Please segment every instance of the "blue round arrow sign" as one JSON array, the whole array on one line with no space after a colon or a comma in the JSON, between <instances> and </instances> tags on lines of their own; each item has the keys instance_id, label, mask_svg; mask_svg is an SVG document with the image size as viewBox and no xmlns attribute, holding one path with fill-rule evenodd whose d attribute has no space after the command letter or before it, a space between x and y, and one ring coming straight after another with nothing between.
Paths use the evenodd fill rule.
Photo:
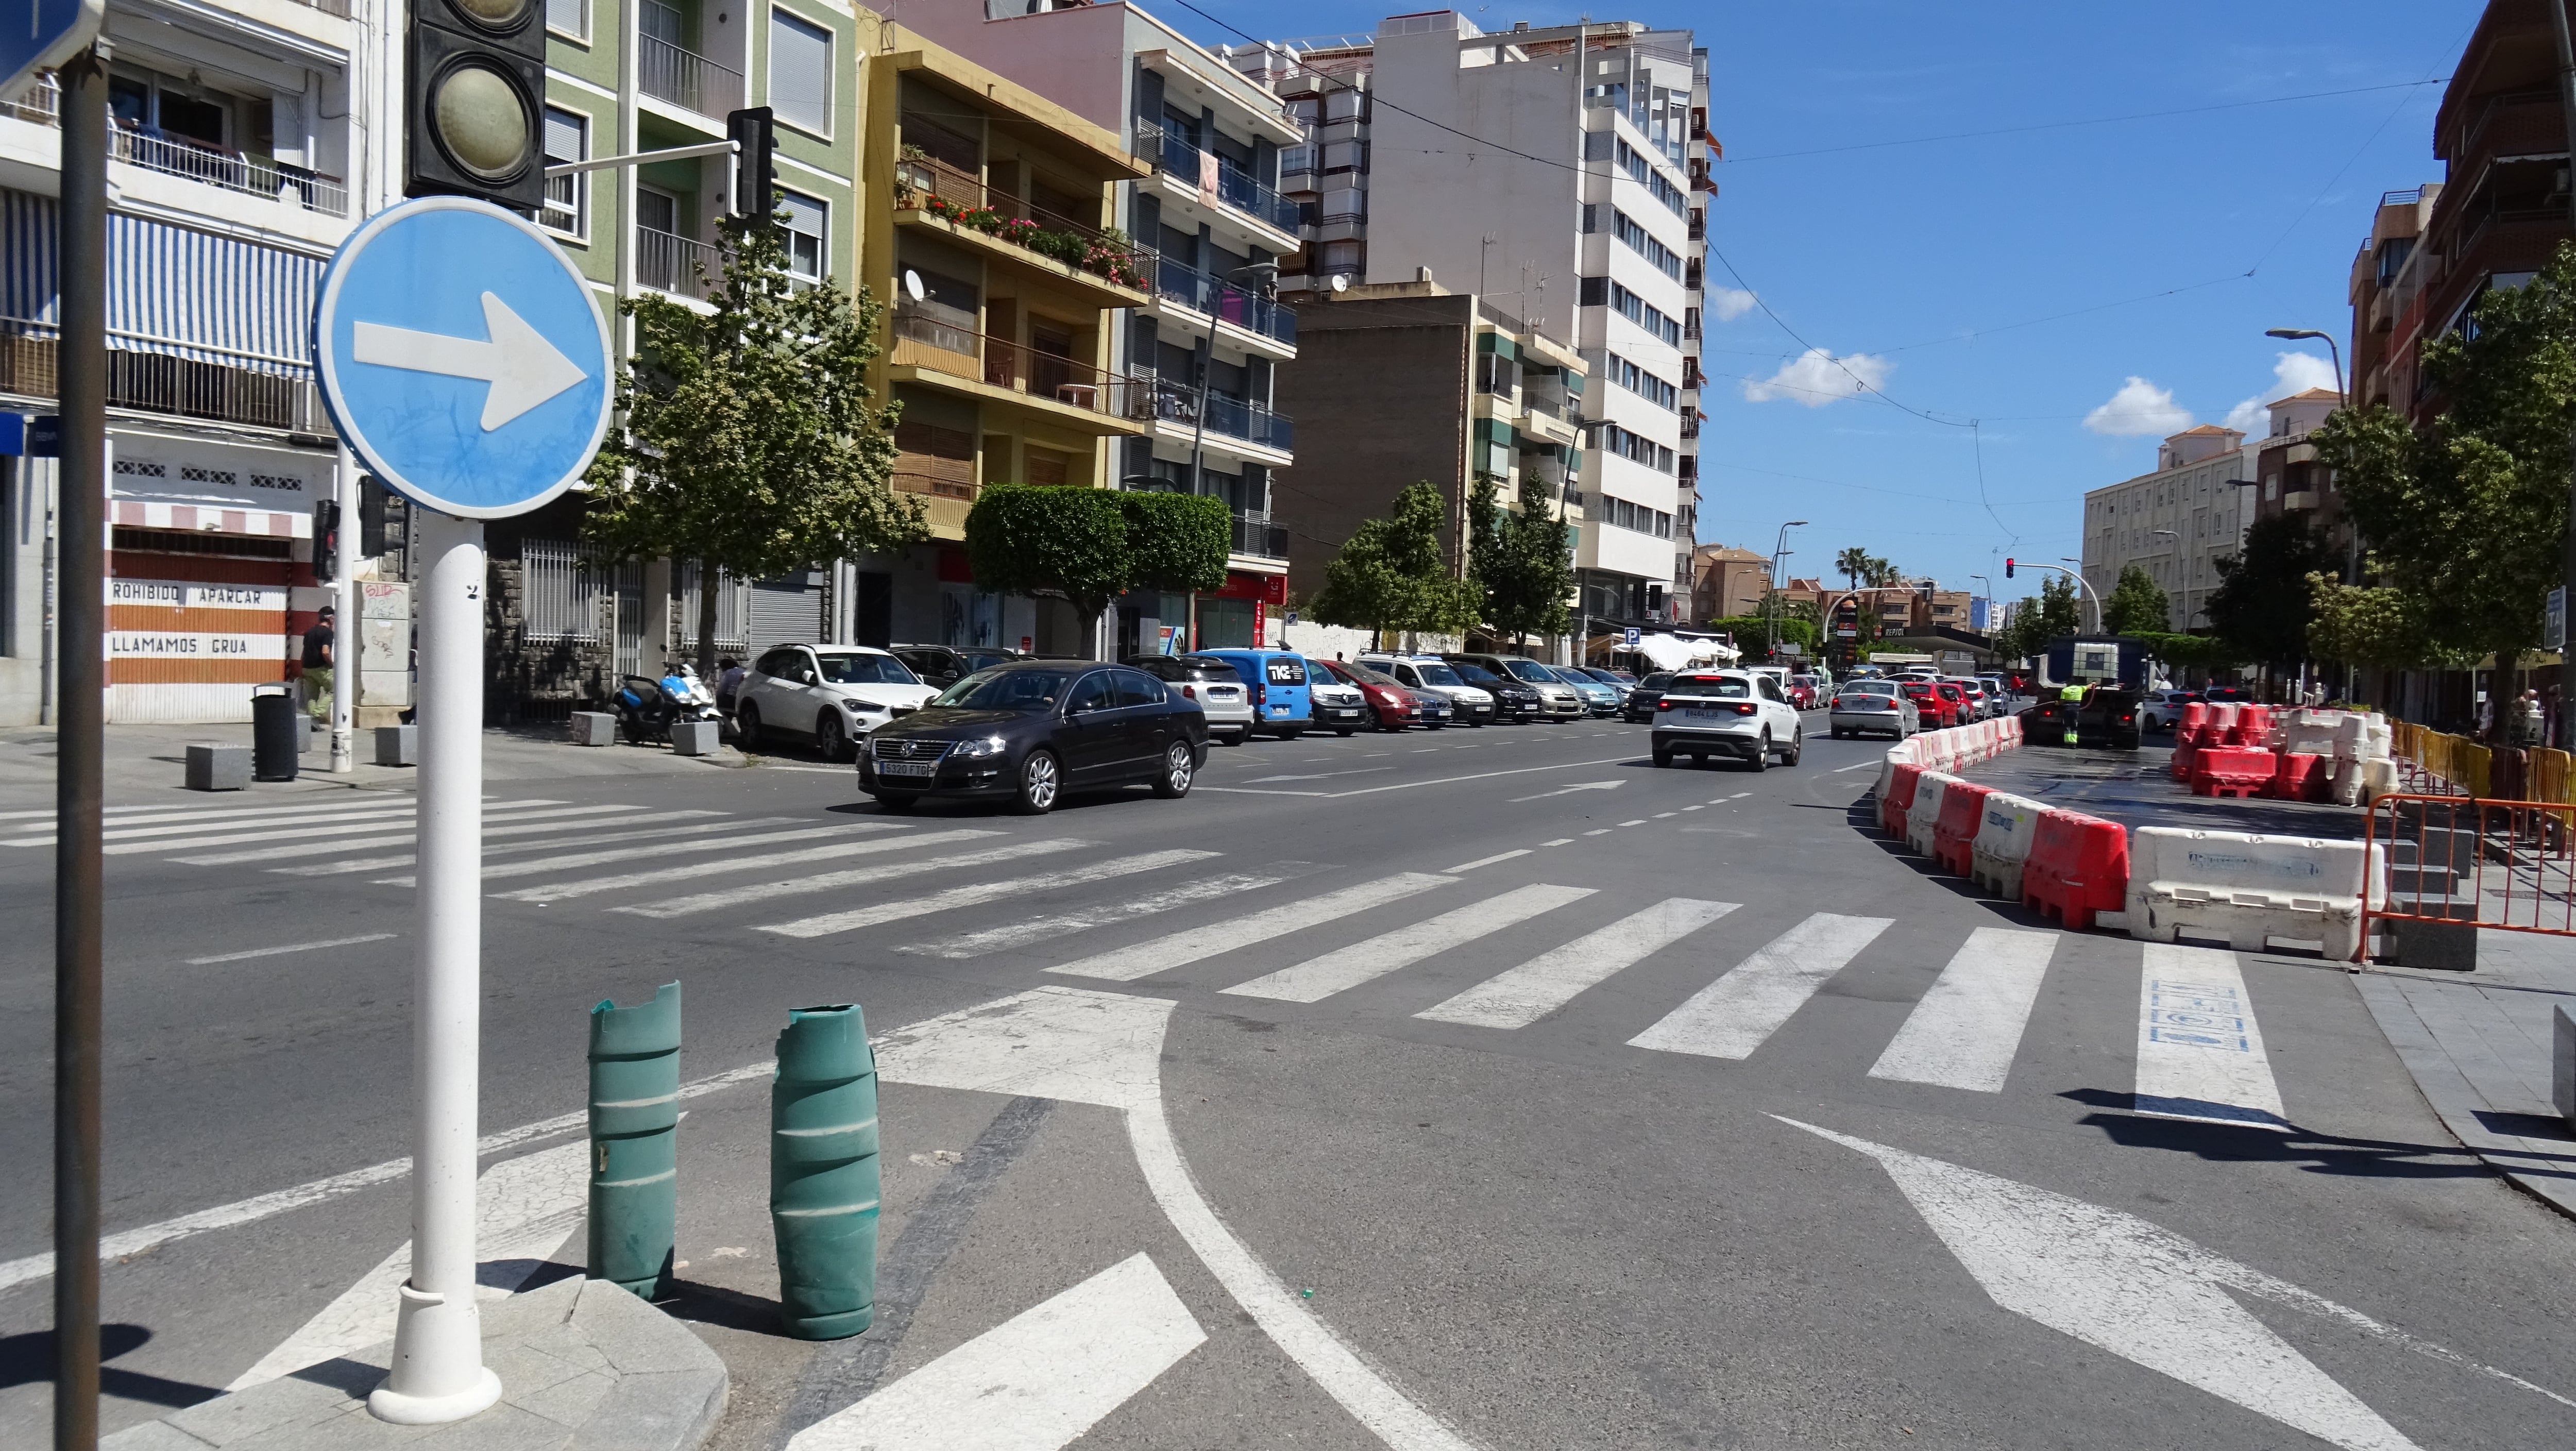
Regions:
<instances>
[{"instance_id":1,"label":"blue round arrow sign","mask_svg":"<svg viewBox=\"0 0 2576 1451\"><path fill-rule=\"evenodd\" d=\"M428 196L371 216L341 247L325 273L314 318L314 352L323 400L343 439L376 477L417 504L460 518L501 518L538 509L582 476L604 437L613 402L609 333L586 280L561 249L524 218L481 200Z\"/></svg>"}]
</instances>

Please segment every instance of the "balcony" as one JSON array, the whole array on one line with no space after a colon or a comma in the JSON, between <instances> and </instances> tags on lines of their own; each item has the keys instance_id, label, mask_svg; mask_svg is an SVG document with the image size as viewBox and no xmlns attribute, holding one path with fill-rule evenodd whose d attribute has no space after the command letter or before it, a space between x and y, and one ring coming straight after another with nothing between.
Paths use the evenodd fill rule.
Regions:
<instances>
[{"instance_id":1,"label":"balcony","mask_svg":"<svg viewBox=\"0 0 2576 1451\"><path fill-rule=\"evenodd\" d=\"M1151 408L1143 386L1136 380L1075 360L978 333L935 304L899 304L892 314L889 362L894 380L922 382L985 401L1029 409L1050 422L1098 435L1140 435Z\"/></svg>"},{"instance_id":2,"label":"balcony","mask_svg":"<svg viewBox=\"0 0 2576 1451\"><path fill-rule=\"evenodd\" d=\"M1292 347L1296 342L1295 313L1290 308L1170 258L1160 258L1155 271L1157 294L1162 301L1243 328Z\"/></svg>"},{"instance_id":3,"label":"balcony","mask_svg":"<svg viewBox=\"0 0 2576 1451\"><path fill-rule=\"evenodd\" d=\"M1287 529L1283 526L1243 516L1232 516L1231 552L1236 555L1282 560L1288 559Z\"/></svg>"},{"instance_id":4,"label":"balcony","mask_svg":"<svg viewBox=\"0 0 2576 1451\"><path fill-rule=\"evenodd\" d=\"M636 233L636 279L639 286L674 295L706 300L723 279L723 253L719 248L658 230L638 226Z\"/></svg>"},{"instance_id":5,"label":"balcony","mask_svg":"<svg viewBox=\"0 0 2576 1451\"><path fill-rule=\"evenodd\" d=\"M965 171L927 157L906 157L896 164L894 185L897 221L911 224L933 218L938 229L1002 261L1035 268L1052 280L1076 282L1102 306L1133 306L1148 292L1156 255L1139 247L1123 233L1056 213L988 185Z\"/></svg>"},{"instance_id":6,"label":"balcony","mask_svg":"<svg viewBox=\"0 0 2576 1451\"><path fill-rule=\"evenodd\" d=\"M2284 494L2282 502L2285 511L2314 511L2319 505L2319 495L2317 490L2292 490Z\"/></svg>"},{"instance_id":7,"label":"balcony","mask_svg":"<svg viewBox=\"0 0 2576 1451\"><path fill-rule=\"evenodd\" d=\"M330 432L314 386L307 378L203 362L162 354L110 348L107 354L106 402L110 407L304 433ZM56 330L48 325L10 321L0 324L0 391L34 397L58 397Z\"/></svg>"},{"instance_id":8,"label":"balcony","mask_svg":"<svg viewBox=\"0 0 2576 1451\"><path fill-rule=\"evenodd\" d=\"M1163 173L1180 179L1186 186L1205 195L1212 192L1217 201L1272 228L1296 236L1300 222L1300 207L1237 166L1232 160L1200 150L1183 137L1151 124L1138 124L1135 150Z\"/></svg>"},{"instance_id":9,"label":"balcony","mask_svg":"<svg viewBox=\"0 0 2576 1451\"><path fill-rule=\"evenodd\" d=\"M706 117L720 120L743 105L743 77L737 72L675 44L648 35L641 36L637 59L638 84L643 93Z\"/></svg>"},{"instance_id":10,"label":"balcony","mask_svg":"<svg viewBox=\"0 0 2576 1451\"><path fill-rule=\"evenodd\" d=\"M147 170L197 181L244 195L269 199L333 218L349 215L348 193L342 180L265 156L212 146L160 132L145 132L110 126L110 158ZM48 127L59 127L59 88L52 75L44 75L15 100L0 104L0 115ZM344 16L345 8L311 7Z\"/></svg>"},{"instance_id":11,"label":"balcony","mask_svg":"<svg viewBox=\"0 0 2576 1451\"><path fill-rule=\"evenodd\" d=\"M1282 453L1293 452L1293 421L1267 407L1216 393L1206 395L1205 431ZM1164 381L1155 385L1150 415L1159 422L1194 432L1199 426L1199 397L1195 390Z\"/></svg>"}]
</instances>

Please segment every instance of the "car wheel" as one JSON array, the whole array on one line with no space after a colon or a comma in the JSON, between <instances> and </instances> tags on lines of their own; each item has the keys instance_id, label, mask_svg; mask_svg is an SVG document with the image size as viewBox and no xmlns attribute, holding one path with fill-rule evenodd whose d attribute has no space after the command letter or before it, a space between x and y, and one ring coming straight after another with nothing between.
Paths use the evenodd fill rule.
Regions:
<instances>
[{"instance_id":1,"label":"car wheel","mask_svg":"<svg viewBox=\"0 0 2576 1451\"><path fill-rule=\"evenodd\" d=\"M747 753L759 752L764 745L761 720L757 707L747 702L738 707L737 714L738 748Z\"/></svg>"},{"instance_id":2,"label":"car wheel","mask_svg":"<svg viewBox=\"0 0 2576 1451\"><path fill-rule=\"evenodd\" d=\"M1836 740L1841 740L1846 737L1846 733L1844 729L1840 727L1830 727L1829 732L1830 738Z\"/></svg>"},{"instance_id":3,"label":"car wheel","mask_svg":"<svg viewBox=\"0 0 2576 1451\"><path fill-rule=\"evenodd\" d=\"M1347 738L1355 734L1356 728L1342 727L1334 728L1334 733L1337 738Z\"/></svg>"},{"instance_id":4,"label":"car wheel","mask_svg":"<svg viewBox=\"0 0 2576 1451\"><path fill-rule=\"evenodd\" d=\"M919 798L909 795L881 792L871 793L875 801L885 810L896 813L906 813L912 810Z\"/></svg>"},{"instance_id":5,"label":"car wheel","mask_svg":"<svg viewBox=\"0 0 2576 1451\"><path fill-rule=\"evenodd\" d=\"M1781 765L1792 767L1797 766L1802 758L1803 750L1803 728L1793 732L1793 737L1788 749L1781 758Z\"/></svg>"},{"instance_id":6,"label":"car wheel","mask_svg":"<svg viewBox=\"0 0 2576 1451\"><path fill-rule=\"evenodd\" d=\"M1766 728L1761 736L1756 750L1746 763L1749 770L1756 773L1767 771L1772 751L1771 739Z\"/></svg>"},{"instance_id":7,"label":"car wheel","mask_svg":"<svg viewBox=\"0 0 2576 1451\"><path fill-rule=\"evenodd\" d=\"M1051 811L1056 804L1061 790L1061 766L1053 752L1041 749L1031 752L1023 762L1011 808L1018 815L1039 815Z\"/></svg>"},{"instance_id":8,"label":"car wheel","mask_svg":"<svg viewBox=\"0 0 2576 1451\"><path fill-rule=\"evenodd\" d=\"M1196 768L1196 755L1187 741L1175 741L1166 746L1160 768L1152 783L1154 794L1162 799L1178 799L1188 795Z\"/></svg>"},{"instance_id":9,"label":"car wheel","mask_svg":"<svg viewBox=\"0 0 2576 1451\"><path fill-rule=\"evenodd\" d=\"M837 763L842 760L847 747L842 724L833 714L825 713L818 716L815 729L816 748L824 761Z\"/></svg>"},{"instance_id":10,"label":"car wheel","mask_svg":"<svg viewBox=\"0 0 2576 1451\"><path fill-rule=\"evenodd\" d=\"M1671 766L1673 761L1673 753L1668 749L1657 748L1652 753L1653 764L1659 768L1667 768Z\"/></svg>"},{"instance_id":11,"label":"car wheel","mask_svg":"<svg viewBox=\"0 0 2576 1451\"><path fill-rule=\"evenodd\" d=\"M1244 730L1229 733L1221 739L1230 747L1239 747L1247 744L1251 733L1247 726Z\"/></svg>"}]
</instances>

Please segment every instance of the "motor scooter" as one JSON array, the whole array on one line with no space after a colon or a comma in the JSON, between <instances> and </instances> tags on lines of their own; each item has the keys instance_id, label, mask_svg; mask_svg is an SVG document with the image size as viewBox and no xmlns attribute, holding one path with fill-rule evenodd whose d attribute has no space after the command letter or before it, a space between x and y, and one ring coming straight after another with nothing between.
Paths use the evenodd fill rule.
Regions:
<instances>
[{"instance_id":1,"label":"motor scooter","mask_svg":"<svg viewBox=\"0 0 2576 1451\"><path fill-rule=\"evenodd\" d=\"M673 724L715 720L722 730L722 717L713 693L686 662L667 667L664 677L624 676L613 702L626 742L637 745L669 743Z\"/></svg>"}]
</instances>

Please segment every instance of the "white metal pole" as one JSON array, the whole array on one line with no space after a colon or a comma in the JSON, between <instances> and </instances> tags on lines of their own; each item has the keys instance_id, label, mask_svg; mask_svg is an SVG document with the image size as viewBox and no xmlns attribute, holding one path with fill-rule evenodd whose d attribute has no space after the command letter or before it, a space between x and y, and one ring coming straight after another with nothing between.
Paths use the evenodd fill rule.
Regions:
<instances>
[{"instance_id":1,"label":"white metal pole","mask_svg":"<svg viewBox=\"0 0 2576 1451\"><path fill-rule=\"evenodd\" d=\"M336 495L341 513L334 559L335 619L333 657L333 697L331 708L330 771L336 775L354 772L354 710L358 695L358 671L362 656L361 623L354 575L358 559L360 474L355 458L343 443L336 475Z\"/></svg>"},{"instance_id":2,"label":"white metal pole","mask_svg":"<svg viewBox=\"0 0 2576 1451\"><path fill-rule=\"evenodd\" d=\"M420 592L419 780L417 870L418 948L415 966L413 1232L411 1280L401 1287L391 1375L370 1397L370 1408L381 1420L430 1425L471 1417L499 1399L501 1382L482 1362L476 1291L475 1199L479 1039L481 746L485 559L483 523L414 509L419 555L426 565Z\"/></svg>"}]
</instances>

